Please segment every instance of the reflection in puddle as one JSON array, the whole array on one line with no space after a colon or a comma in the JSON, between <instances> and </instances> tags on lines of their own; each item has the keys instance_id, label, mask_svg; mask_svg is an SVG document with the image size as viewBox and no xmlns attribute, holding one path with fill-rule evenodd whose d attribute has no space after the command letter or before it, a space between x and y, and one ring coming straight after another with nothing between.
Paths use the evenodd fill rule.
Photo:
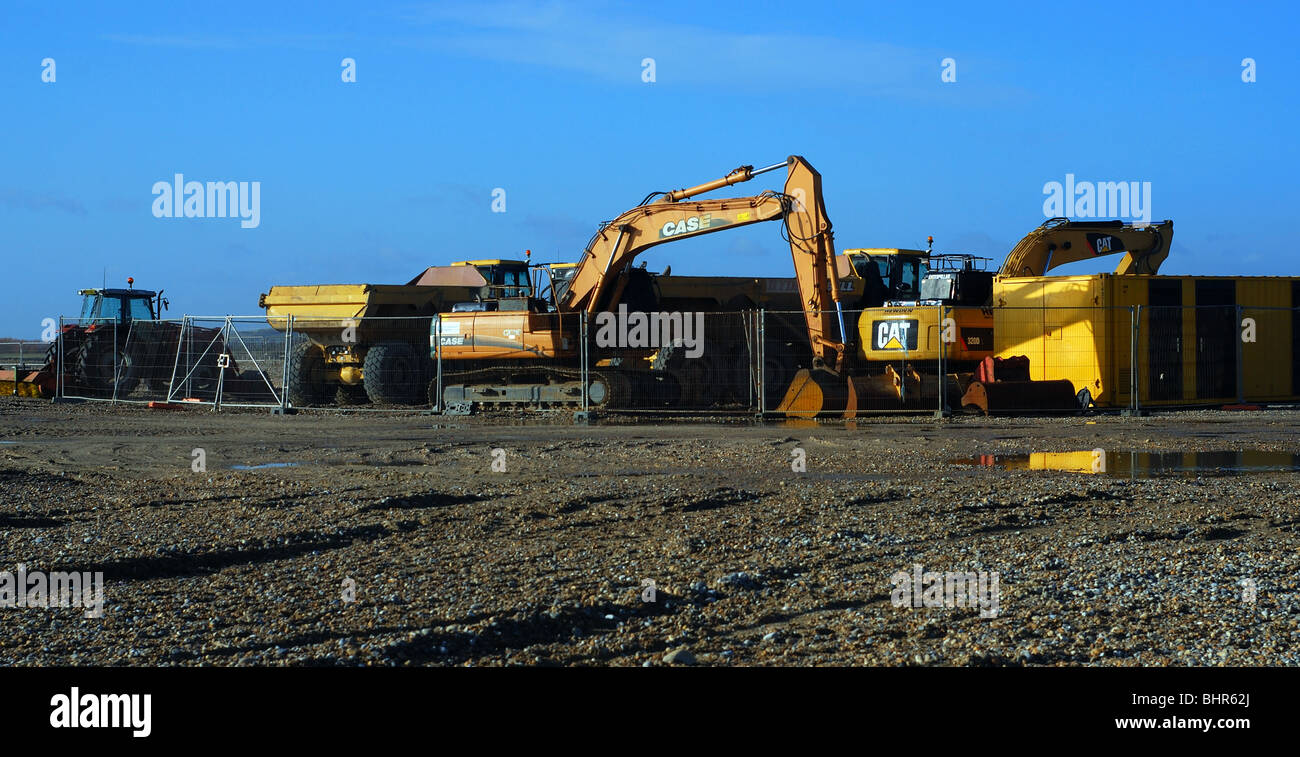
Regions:
<instances>
[{"instance_id":1,"label":"reflection in puddle","mask_svg":"<svg viewBox=\"0 0 1300 757\"><path fill-rule=\"evenodd\" d=\"M273 468L295 467L299 463L293 463L275 462L256 465L232 465L231 470L253 470Z\"/></svg>"},{"instance_id":2,"label":"reflection in puddle","mask_svg":"<svg viewBox=\"0 0 1300 757\"><path fill-rule=\"evenodd\" d=\"M1061 453L1040 453L1000 455L985 455L949 460L955 464L997 467L1009 470L1048 470L1135 477L1144 477L1181 474L1266 472L1271 471L1300 471L1300 455L1290 453L1252 450L1245 451L1173 452L1127 452L1096 449Z\"/></svg>"}]
</instances>

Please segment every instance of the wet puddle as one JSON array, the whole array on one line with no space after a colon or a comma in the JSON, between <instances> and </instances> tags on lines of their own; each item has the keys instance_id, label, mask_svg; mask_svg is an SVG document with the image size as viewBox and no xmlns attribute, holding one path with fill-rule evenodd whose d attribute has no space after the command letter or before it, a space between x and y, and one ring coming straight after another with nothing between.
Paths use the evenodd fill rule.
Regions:
<instances>
[{"instance_id":1,"label":"wet puddle","mask_svg":"<svg viewBox=\"0 0 1300 757\"><path fill-rule=\"evenodd\" d=\"M232 465L230 469L243 471L275 468L297 467L299 463L274 462L255 465Z\"/></svg>"},{"instance_id":2,"label":"wet puddle","mask_svg":"<svg viewBox=\"0 0 1300 757\"><path fill-rule=\"evenodd\" d=\"M950 464L968 465L1009 470L1048 470L1125 477L1149 477L1179 475L1205 475L1266 472L1285 472L1300 471L1300 455L1283 452L1259 451L1148 452L1109 451L1097 449L1058 453L1038 452L1026 454L984 455L948 460Z\"/></svg>"}]
</instances>

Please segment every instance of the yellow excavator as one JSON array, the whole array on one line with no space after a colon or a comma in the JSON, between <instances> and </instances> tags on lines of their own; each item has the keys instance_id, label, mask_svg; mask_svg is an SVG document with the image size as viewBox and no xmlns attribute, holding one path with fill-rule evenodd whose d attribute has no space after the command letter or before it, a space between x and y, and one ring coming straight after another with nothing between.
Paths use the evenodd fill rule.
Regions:
<instances>
[{"instance_id":1,"label":"yellow excavator","mask_svg":"<svg viewBox=\"0 0 1300 757\"><path fill-rule=\"evenodd\" d=\"M1006 305L999 293L1016 292L1016 302L1026 301L1025 287L1040 288L1044 296L1062 285L1040 277L1059 266L1099 257L1123 254L1115 275L1155 274L1169 253L1173 223L1127 224L1121 221L1076 221L1053 217L1028 234L1012 248L996 274L981 269L983 259L968 255L934 254L928 257L916 298L899 298L864 310L859 319L856 370L846 386L852 396L849 406L862 409L939 408L938 387L944 386L946 407L974 406L984 410L1071 410L1081 403L1067 382L1028 382L1022 362L1006 366L1005 372L1018 380L996 382L985 364L996 354L995 345L1007 343L1011 335L995 335L995 308ZM808 417L839 412L844 402L823 395L822 386L799 373L776 410L789 416Z\"/></svg>"},{"instance_id":2,"label":"yellow excavator","mask_svg":"<svg viewBox=\"0 0 1300 757\"><path fill-rule=\"evenodd\" d=\"M431 335L441 352L443 396L430 399L452 411L495 405L576 406L585 392L589 406L611 408L635 406L670 407L679 405L683 385L699 381L689 376L675 377L671 371L648 371L627 367L637 352L622 345L616 351L585 338L579 325L585 319L592 334L597 314L610 312L619 303L628 278L621 275L638 255L658 245L769 221L780 222L791 249L806 341L798 351L806 356L799 367L832 385L853 357L847 347L843 298L830 222L824 206L820 174L801 156L792 156L784 162L761 168L743 165L719 179L688 188L656 194L604 225L592 236L575 268L564 272L562 282L549 267L539 273L553 279L540 282L531 290L544 296L501 297L458 305L434 318ZM700 195L784 168L787 172L783 192L768 191L752 196L722 199L698 199ZM717 349L746 349L732 339L715 343ZM783 392L784 379L768 375L766 384ZM584 362L593 368L584 376L581 366Z\"/></svg>"}]
</instances>

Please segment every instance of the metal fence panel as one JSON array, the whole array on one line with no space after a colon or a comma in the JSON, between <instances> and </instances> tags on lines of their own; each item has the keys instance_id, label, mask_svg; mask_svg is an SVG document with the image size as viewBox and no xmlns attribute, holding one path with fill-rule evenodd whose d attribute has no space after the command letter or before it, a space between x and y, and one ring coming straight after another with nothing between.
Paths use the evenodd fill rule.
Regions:
<instances>
[{"instance_id":1,"label":"metal fence panel","mask_svg":"<svg viewBox=\"0 0 1300 757\"><path fill-rule=\"evenodd\" d=\"M741 413L784 417L783 404L808 376L816 373L804 311L751 311L663 314L601 313L588 320L581 314L521 313L535 339L557 318L550 351L543 351L500 315L477 322L475 313L458 317L451 329L441 317L275 318L260 316L188 317L161 321L64 321L56 343L0 342L0 368L36 371L52 360L60 396L110 402L191 402L216 406L402 410L425 408L448 412L549 409L679 415ZM998 307L984 313L994 327L951 306L929 305L844 312L847 352L844 369L824 383L824 415L837 415L850 406L858 414L957 411L970 384L982 375L982 356L998 356L997 380L1070 381L1076 393L1086 391L1099 407L1134 410L1144 407L1296 400L1300 376L1300 309L1216 304L1101 307Z\"/></svg>"}]
</instances>

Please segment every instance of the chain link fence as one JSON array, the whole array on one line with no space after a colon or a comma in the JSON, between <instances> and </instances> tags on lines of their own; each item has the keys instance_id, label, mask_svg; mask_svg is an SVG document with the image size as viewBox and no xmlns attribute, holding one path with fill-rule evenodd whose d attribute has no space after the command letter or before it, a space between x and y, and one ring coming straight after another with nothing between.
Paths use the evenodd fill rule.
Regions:
<instances>
[{"instance_id":1,"label":"chain link fence","mask_svg":"<svg viewBox=\"0 0 1300 757\"><path fill-rule=\"evenodd\" d=\"M558 314L551 312L471 310L431 317L329 318L230 316L159 320L62 322L56 343L0 341L0 368L21 374L41 367L57 376L57 396L98 401L292 409L517 413L544 411L641 415L750 415L762 417L849 417L893 413L949 413L975 407L992 411L1076 411L1086 406L1142 413L1146 408L1300 401L1300 309L1235 305L1154 305L1102 308L895 306L842 313L846 349L838 373L819 365L809 341L809 314L801 311L740 310L731 312ZM838 333L841 313L826 320ZM971 398L984 391L984 404Z\"/></svg>"}]
</instances>

